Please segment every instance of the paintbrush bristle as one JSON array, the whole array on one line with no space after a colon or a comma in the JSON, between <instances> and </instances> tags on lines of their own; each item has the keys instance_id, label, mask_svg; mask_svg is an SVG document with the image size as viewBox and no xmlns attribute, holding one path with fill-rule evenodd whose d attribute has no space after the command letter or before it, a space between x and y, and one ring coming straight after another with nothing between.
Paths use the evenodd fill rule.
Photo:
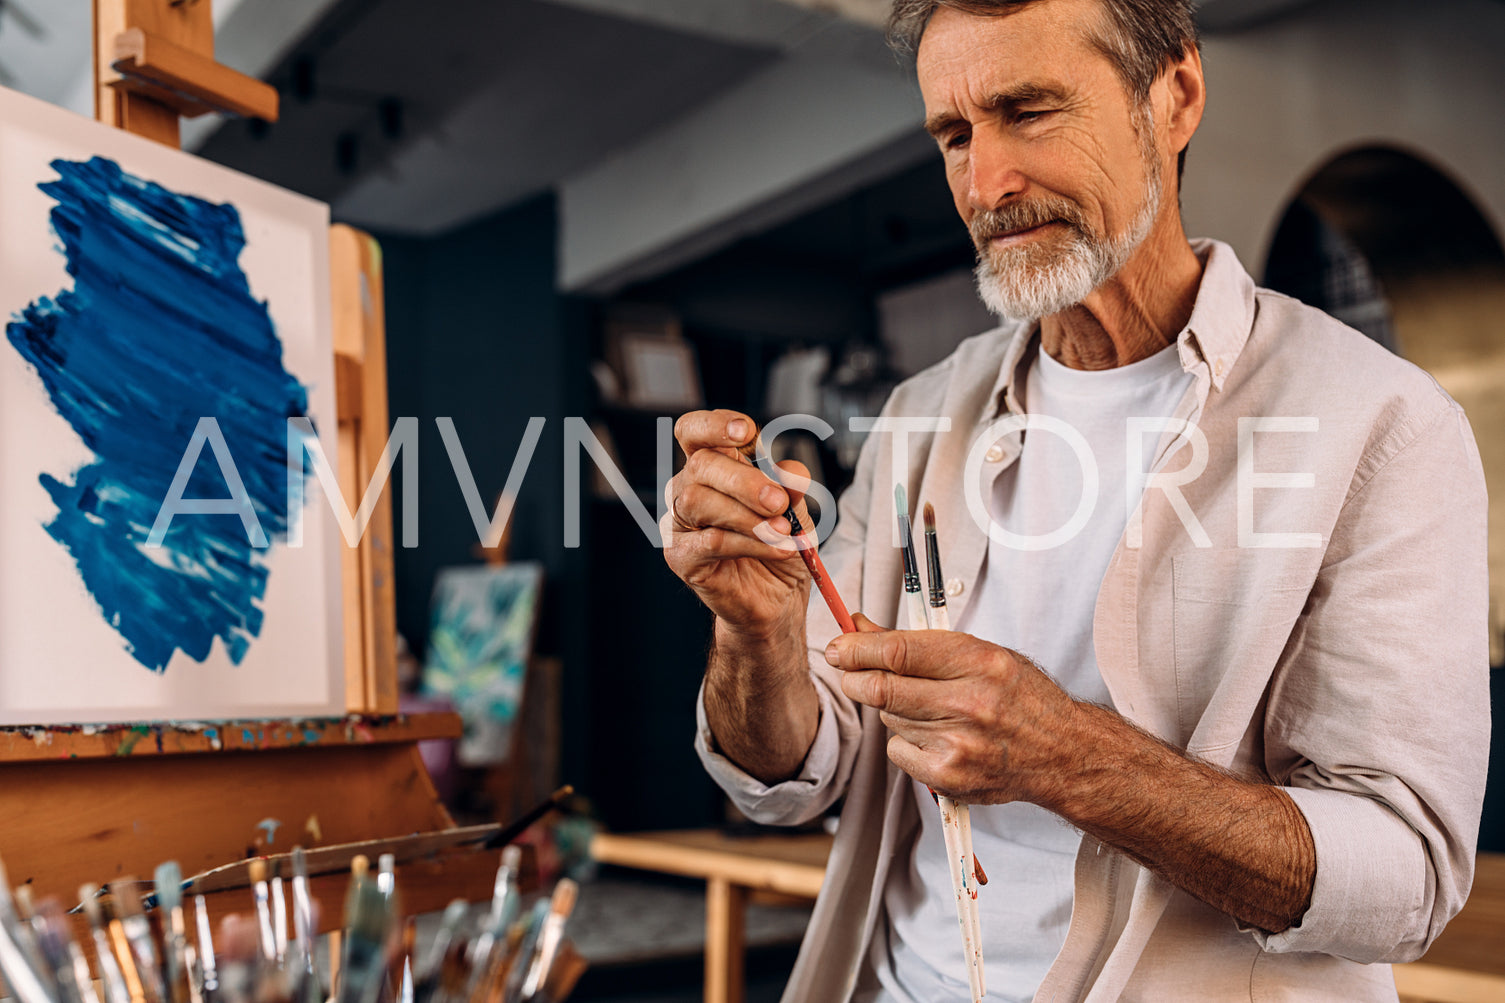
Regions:
<instances>
[{"instance_id":1,"label":"paintbrush bristle","mask_svg":"<svg viewBox=\"0 0 1505 1003\"><path fill-rule=\"evenodd\" d=\"M925 532L933 535L936 531L936 520L934 508L932 504L928 502L924 505L923 514Z\"/></svg>"},{"instance_id":2,"label":"paintbrush bristle","mask_svg":"<svg viewBox=\"0 0 1505 1003\"><path fill-rule=\"evenodd\" d=\"M258 858L251 861L249 865L248 872L249 880L254 884L258 884L266 881L268 874L268 867L267 863L264 859Z\"/></svg>"},{"instance_id":3,"label":"paintbrush bristle","mask_svg":"<svg viewBox=\"0 0 1505 1003\"><path fill-rule=\"evenodd\" d=\"M572 879L563 878L558 882L551 898L550 913L568 918L574 907L578 893L578 886Z\"/></svg>"},{"instance_id":4,"label":"paintbrush bristle","mask_svg":"<svg viewBox=\"0 0 1505 1003\"><path fill-rule=\"evenodd\" d=\"M98 927L103 927L103 912L99 894L99 887L91 882L80 886L78 893L80 900L91 926Z\"/></svg>"},{"instance_id":5,"label":"paintbrush bristle","mask_svg":"<svg viewBox=\"0 0 1505 1003\"><path fill-rule=\"evenodd\" d=\"M140 893L134 891L137 881L135 875L124 875L108 884L110 912L113 918L125 919L143 913Z\"/></svg>"},{"instance_id":6,"label":"paintbrush bristle","mask_svg":"<svg viewBox=\"0 0 1505 1003\"><path fill-rule=\"evenodd\" d=\"M169 913L182 906L182 874L180 865L175 861L167 861L157 867L154 874L154 883L159 907Z\"/></svg>"}]
</instances>

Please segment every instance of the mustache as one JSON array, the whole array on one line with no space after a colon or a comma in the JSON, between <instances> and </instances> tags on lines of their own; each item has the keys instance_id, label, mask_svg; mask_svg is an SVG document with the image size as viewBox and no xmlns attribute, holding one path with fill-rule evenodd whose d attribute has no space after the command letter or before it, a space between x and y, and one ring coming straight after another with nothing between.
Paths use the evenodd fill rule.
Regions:
<instances>
[{"instance_id":1,"label":"mustache","mask_svg":"<svg viewBox=\"0 0 1505 1003\"><path fill-rule=\"evenodd\" d=\"M1090 233L1080 209L1074 204L1062 198L1043 198L1014 204L999 209L982 211L974 215L969 226L974 244L980 249L985 248L992 239L1051 223L1061 223L1083 234Z\"/></svg>"}]
</instances>

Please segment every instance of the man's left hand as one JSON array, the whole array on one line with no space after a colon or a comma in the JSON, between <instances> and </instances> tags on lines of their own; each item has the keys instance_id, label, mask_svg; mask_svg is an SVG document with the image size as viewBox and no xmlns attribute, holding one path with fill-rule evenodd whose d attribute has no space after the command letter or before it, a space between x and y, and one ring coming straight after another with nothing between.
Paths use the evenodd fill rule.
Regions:
<instances>
[{"instance_id":1,"label":"man's left hand","mask_svg":"<svg viewBox=\"0 0 1505 1003\"><path fill-rule=\"evenodd\" d=\"M841 689L850 699L879 709L882 722L892 731L887 755L904 773L942 793L972 805L1017 801L1049 803L1051 788L1059 785L1073 752L1061 738L1072 733L1078 704L1024 655L962 633L943 631L888 631L857 615L858 633L838 636L826 649L827 662L845 671Z\"/></svg>"}]
</instances>

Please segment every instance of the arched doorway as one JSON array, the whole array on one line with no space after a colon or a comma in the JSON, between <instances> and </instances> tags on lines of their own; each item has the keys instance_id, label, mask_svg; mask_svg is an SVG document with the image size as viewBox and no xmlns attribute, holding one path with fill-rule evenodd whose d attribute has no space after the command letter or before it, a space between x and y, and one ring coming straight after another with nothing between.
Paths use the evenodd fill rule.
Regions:
<instances>
[{"instance_id":1,"label":"arched doorway","mask_svg":"<svg viewBox=\"0 0 1505 1003\"><path fill-rule=\"evenodd\" d=\"M1430 372L1466 410L1478 443L1490 493L1491 662L1505 666L1505 247L1475 203L1444 172L1413 153L1390 147L1365 147L1338 156L1316 171L1288 206L1275 235L1266 267L1265 284L1323 309ZM1480 849L1505 850L1505 795L1491 789L1480 834ZM1505 694L1505 667L1491 673L1497 711ZM1492 766L1505 760L1505 741L1495 739Z\"/></svg>"},{"instance_id":2,"label":"arched doorway","mask_svg":"<svg viewBox=\"0 0 1505 1003\"><path fill-rule=\"evenodd\" d=\"M1368 147L1341 154L1316 171L1290 203L1276 232L1266 266L1265 284L1333 314L1431 373L1468 413L1483 459L1491 496L1491 652L1494 665L1505 663L1505 246L1472 200L1445 173L1413 153L1390 147Z\"/></svg>"}]
</instances>

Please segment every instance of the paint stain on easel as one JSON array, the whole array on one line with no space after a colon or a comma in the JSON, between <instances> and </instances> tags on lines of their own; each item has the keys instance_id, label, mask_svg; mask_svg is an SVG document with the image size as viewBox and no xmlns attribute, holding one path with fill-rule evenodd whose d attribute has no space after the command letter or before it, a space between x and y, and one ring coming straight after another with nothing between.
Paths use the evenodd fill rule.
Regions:
<instances>
[{"instance_id":1,"label":"paint stain on easel","mask_svg":"<svg viewBox=\"0 0 1505 1003\"><path fill-rule=\"evenodd\" d=\"M131 755L139 741L152 732L148 726L135 726L123 735L115 750L115 756L127 756ZM161 751L161 737L159 732L157 737L158 751Z\"/></svg>"},{"instance_id":2,"label":"paint stain on easel","mask_svg":"<svg viewBox=\"0 0 1505 1003\"><path fill-rule=\"evenodd\" d=\"M124 172L114 161L96 157L86 162L52 161L59 178L38 186L57 202L50 215L74 287L32 302L6 326L8 342L34 367L58 413L96 456L68 481L43 472L39 479L59 510L45 530L69 552L104 621L119 633L132 657L151 670L163 671L177 650L202 663L218 636L232 662L240 664L261 629L268 571L264 553L251 545L240 517L231 514L174 518L160 550L145 547L148 535L200 416L216 417L258 521L271 541L284 537L289 523L285 418L307 414L307 390L283 367L281 346L265 302L254 299L238 260L246 242L238 209L174 192ZM202 455L183 497L220 500L233 496L217 463Z\"/></svg>"}]
</instances>

